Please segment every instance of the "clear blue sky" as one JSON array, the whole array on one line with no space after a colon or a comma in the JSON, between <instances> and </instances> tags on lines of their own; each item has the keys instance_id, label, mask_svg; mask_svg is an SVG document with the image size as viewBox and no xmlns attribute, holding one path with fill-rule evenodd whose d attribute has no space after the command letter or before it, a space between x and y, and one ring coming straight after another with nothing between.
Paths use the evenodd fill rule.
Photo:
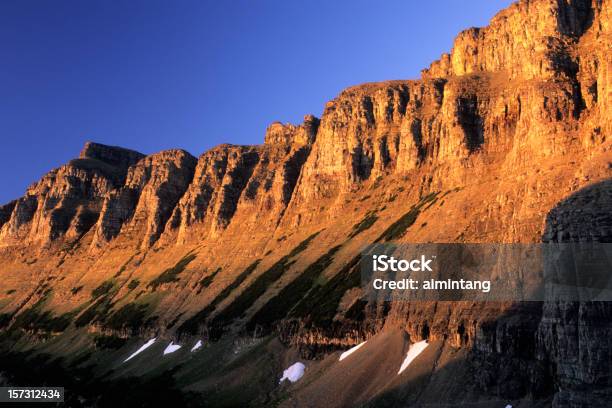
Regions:
<instances>
[{"instance_id":1,"label":"clear blue sky","mask_svg":"<svg viewBox=\"0 0 612 408\"><path fill-rule=\"evenodd\" d=\"M269 0L163 0L75 0L0 0L0 204L22 195L26 187L46 172L76 156L86 140L127 147L148 153L174 147L184 148L197 156L218 143L261 144L266 126L273 121L300 122L305 113L321 114L325 102L347 86L364 82L418 77L420 70L451 48L453 37L464 28L484 25L497 11L510 4L511 0L445 0L431 1L387 0Z\"/></svg>"}]
</instances>

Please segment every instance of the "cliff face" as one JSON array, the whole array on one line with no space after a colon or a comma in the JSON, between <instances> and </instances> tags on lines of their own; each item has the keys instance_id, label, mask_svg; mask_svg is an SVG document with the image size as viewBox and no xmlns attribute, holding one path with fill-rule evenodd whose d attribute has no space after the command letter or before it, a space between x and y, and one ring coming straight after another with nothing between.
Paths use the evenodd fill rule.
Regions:
<instances>
[{"instance_id":1,"label":"cliff face","mask_svg":"<svg viewBox=\"0 0 612 408\"><path fill-rule=\"evenodd\" d=\"M171 227L178 230L178 242L183 243L187 241L198 242L201 238L190 239L193 230L216 237L228 226L236 214L245 216L254 228L271 230L275 227L290 200L303 164L309 152L317 131L319 120L308 114L301 126L277 123L270 125L265 136L265 144L261 146L236 146L222 145L203 154L198 161L193 182L173 213Z\"/></svg>"},{"instance_id":2,"label":"cliff face","mask_svg":"<svg viewBox=\"0 0 612 408\"><path fill-rule=\"evenodd\" d=\"M100 246L103 241L108 241L116 237L120 233L128 235L136 241L142 240L141 245L144 249L153 244L159 237L164 230L166 224L179 200L184 194L192 180L197 160L187 152L176 150L170 150L145 157L129 168L125 182L123 186L106 197L96 227L94 245Z\"/></svg>"},{"instance_id":3,"label":"cliff face","mask_svg":"<svg viewBox=\"0 0 612 408\"><path fill-rule=\"evenodd\" d=\"M106 146L88 142L83 149L79 157L67 164L46 174L42 179L28 188L25 196L5 207L3 227L0 235L3 243L17 245L36 243L44 245L61 237L78 237L87 232L96 221L104 197L124 182L128 168L144 156L139 153L125 149Z\"/></svg>"},{"instance_id":4,"label":"cliff face","mask_svg":"<svg viewBox=\"0 0 612 408\"><path fill-rule=\"evenodd\" d=\"M196 159L184 151L170 150L147 156L128 150L88 143L79 158L49 173L28 189L25 196L0 208L0 289L6 296L0 310L12 322L43 300L45 309L57 316L67 314L92 330L106 330L121 335L152 332L175 339L203 333L213 337L246 331L274 331L285 343L298 346L306 356L318 356L339 346L349 346L377 332L401 327L413 339L428 338L454 350L469 350L469 364L479 370L474 380L483 393L513 397L538 396L553 398L558 406L594 406L588 390L610 390L610 378L600 364L612 351L602 337L609 337L611 312L606 306L461 303L366 304L360 300L358 254L362 247L377 240L416 242L528 242L587 239L608 242L612 236L607 207L610 185L600 183L611 178L612 6L606 0L535 0L518 2L494 17L488 27L461 32L451 51L424 71L420 80L371 83L349 88L327 104L320 120L308 114L301 125L273 123L266 131L263 146L218 145ZM143 311L135 323L118 320L117 311L128 306ZM526 373L514 382L505 381L512 372Z\"/></svg>"}]
</instances>

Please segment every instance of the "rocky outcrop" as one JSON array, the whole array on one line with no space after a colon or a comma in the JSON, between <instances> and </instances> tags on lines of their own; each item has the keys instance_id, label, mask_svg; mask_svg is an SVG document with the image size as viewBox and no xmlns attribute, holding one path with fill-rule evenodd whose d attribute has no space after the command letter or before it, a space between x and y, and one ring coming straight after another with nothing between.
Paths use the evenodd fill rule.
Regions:
<instances>
[{"instance_id":1,"label":"rocky outcrop","mask_svg":"<svg viewBox=\"0 0 612 408\"><path fill-rule=\"evenodd\" d=\"M178 243L185 243L194 229L216 236L229 225L237 211L241 216L241 228L246 228L245 224L256 225L257 229L271 228L276 225L290 201L304 163L309 153L319 125L319 120L311 115L306 115L302 125L296 125L275 123L268 127L265 137L265 144L261 146L242 146L222 145L208 151L199 158L192 184L175 209L169 227L177 229Z\"/></svg>"},{"instance_id":2,"label":"rocky outcrop","mask_svg":"<svg viewBox=\"0 0 612 408\"><path fill-rule=\"evenodd\" d=\"M308 114L301 125L274 123L268 127L262 146L219 145L196 158L178 149L146 156L127 150L95 144L86 144L81 157L47 174L21 198L0 208L1 290L17 289L0 310L4 313L18 313L48 281L54 283L48 309L90 317L101 330L116 323L108 316L118 304L142 319L147 299L151 299L144 331L171 336L205 335L212 326L222 335L274 333L286 344L298 348L311 359L338 348L352 345L383 331L402 329L412 340L429 338L453 355L458 355L477 396L554 401L557 406L595 406L589 395L606 395L611 387L606 365L612 349L608 344L610 312L605 305L542 303L425 302L370 304L359 298L359 251L368 244L393 240L409 242L471 242L608 241L612 235L608 204L611 178L611 2L595 0L523 0L498 13L488 27L466 30L457 37L452 52L431 65L418 79L365 84L346 89L326 105L320 120Z\"/></svg>"},{"instance_id":3,"label":"rocky outcrop","mask_svg":"<svg viewBox=\"0 0 612 408\"><path fill-rule=\"evenodd\" d=\"M255 166L259 161L259 149L255 147L222 145L207 152L198 159L193 182L174 210L171 221L171 226L179 228L178 239L182 243L189 232L189 228L195 223L208 223L213 230L222 228L228 224L236 209L237 201L245 188Z\"/></svg>"},{"instance_id":4,"label":"rocky outcrop","mask_svg":"<svg viewBox=\"0 0 612 408\"><path fill-rule=\"evenodd\" d=\"M543 237L544 242L574 243L579 242L593 242L612 243L612 205L612 182L604 181L584 188L566 198L549 212Z\"/></svg>"},{"instance_id":5,"label":"rocky outcrop","mask_svg":"<svg viewBox=\"0 0 612 408\"><path fill-rule=\"evenodd\" d=\"M606 406L612 387L609 367L602 367L602 361L608 361L612 356L612 346L608 340L612 334L612 305L608 302L545 302L543 308L543 315L537 331L538 349L538 357L548 363L553 374L557 391L555 398L555 405L561 407L584 406ZM589 242L612 243L612 183L608 180L582 189L561 202L548 214L545 233L543 239L546 242L568 243L573 242Z\"/></svg>"},{"instance_id":6,"label":"rocky outcrop","mask_svg":"<svg viewBox=\"0 0 612 408\"><path fill-rule=\"evenodd\" d=\"M443 77L458 76L482 72L506 72L511 78L530 79L548 79L575 75L576 66L571 55L571 46L590 27L600 14L608 12L606 2L587 0L560 1L556 0L545 1L523 1L517 2L495 16L486 28L469 28L456 37L451 54L445 54L428 69L423 71L423 77Z\"/></svg>"},{"instance_id":7,"label":"rocky outcrop","mask_svg":"<svg viewBox=\"0 0 612 408\"><path fill-rule=\"evenodd\" d=\"M12 213L17 203L17 201L13 201L5 205L1 206L0 207L0 228L8 221L10 220L11 216Z\"/></svg>"},{"instance_id":8,"label":"rocky outcrop","mask_svg":"<svg viewBox=\"0 0 612 408\"><path fill-rule=\"evenodd\" d=\"M145 156L138 152L118 147L104 145L92 142L87 142L80 153L79 159L88 160L86 159L93 160L104 163L117 168L119 171L119 176L123 175L121 171L136 163Z\"/></svg>"},{"instance_id":9,"label":"rocky outcrop","mask_svg":"<svg viewBox=\"0 0 612 408\"><path fill-rule=\"evenodd\" d=\"M173 210L191 182L194 174L196 159L187 152L180 150L169 150L145 157L129 168L125 183L119 190L110 194L105 200L97 227L95 244L110 240L122 232L128 235L133 235L135 240L143 240L140 244L143 248L149 247L160 237Z\"/></svg>"},{"instance_id":10,"label":"rocky outcrop","mask_svg":"<svg viewBox=\"0 0 612 408\"><path fill-rule=\"evenodd\" d=\"M609 3L585 0L566 2L540 0L518 2L495 16L487 28L467 30L458 36L452 51L425 71L420 81L396 81L361 85L347 89L326 105L321 121L309 115L301 126L274 123L267 129L264 145L250 147L222 145L200 156L191 185L176 206L172 204L169 228L156 226L150 236L159 236L161 230L178 231L170 240L186 243L187 230L197 224L202 233L215 236L228 227L239 207L250 213L264 209L273 214L268 225L307 223L319 217L312 207L319 203L326 207L342 204L344 195L351 194L363 184L388 175L403 175L430 168L427 183L419 187L424 190L447 183L450 175L459 185L467 159L504 156L510 173L519 163L569 152L576 133L586 147L603 143L609 128L606 99L610 92L608 76L610 37L608 21L610 12ZM102 203L104 216L98 222L96 245L118 235L123 224L132 217L140 187L122 186L123 172L113 173L112 166L124 168L141 157L137 154L88 143L81 156L111 165L104 175L117 186L104 192L110 198ZM58 210L54 219L53 236L62 236L73 216ZM22 219L31 219L27 207L32 205L33 196L19 205ZM84 216L93 219L99 209Z\"/></svg>"},{"instance_id":11,"label":"rocky outcrop","mask_svg":"<svg viewBox=\"0 0 612 408\"><path fill-rule=\"evenodd\" d=\"M304 118L303 124L296 126L292 124L283 124L279 122L276 122L270 125L266 131L264 142L267 145L277 146L282 145L309 145L313 143L320 123L319 119L312 115L306 115Z\"/></svg>"},{"instance_id":12,"label":"rocky outcrop","mask_svg":"<svg viewBox=\"0 0 612 408\"><path fill-rule=\"evenodd\" d=\"M51 171L39 181L28 188L26 195L15 203L9 220L5 222L0 231L0 241L4 244L20 244L31 242L45 245L58 238L65 236L72 239L82 236L96 222L104 197L124 182L128 167L144 156L139 153L122 148L106 146L94 143L87 143L78 158L59 168Z\"/></svg>"}]
</instances>

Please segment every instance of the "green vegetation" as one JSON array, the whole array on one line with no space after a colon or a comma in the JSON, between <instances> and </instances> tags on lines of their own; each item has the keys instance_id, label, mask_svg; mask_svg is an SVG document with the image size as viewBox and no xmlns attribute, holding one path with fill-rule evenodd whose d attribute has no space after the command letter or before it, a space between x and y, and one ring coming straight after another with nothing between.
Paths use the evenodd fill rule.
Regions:
<instances>
[{"instance_id":1,"label":"green vegetation","mask_svg":"<svg viewBox=\"0 0 612 408\"><path fill-rule=\"evenodd\" d=\"M311 290L294 308L288 316L295 317L308 318L309 321L316 325L322 326L330 323L336 313L339 304L344 294L351 288L356 287L360 284L360 271L359 264L361 257L361 253L353 258L335 275L327 282L314 286Z\"/></svg>"},{"instance_id":2,"label":"green vegetation","mask_svg":"<svg viewBox=\"0 0 612 408\"><path fill-rule=\"evenodd\" d=\"M326 282L315 281L315 285L311 289L289 313L289 317L304 318L312 324L320 326L330 324L337 311L340 302L345 293L352 288L359 286L360 282L360 270L359 266L361 255L359 254L346 264L339 272ZM390 241L400 238L406 233L407 229L413 225L421 211L428 206L433 205L438 198L439 193L435 192L422 197L417 204L413 205L409 211L392 224L377 238L375 242ZM357 319L364 313L365 303L356 301L346 313L348 318ZM354 227L353 233L376 221L371 215Z\"/></svg>"},{"instance_id":3,"label":"green vegetation","mask_svg":"<svg viewBox=\"0 0 612 408\"><path fill-rule=\"evenodd\" d=\"M170 407L174 406L187 408L201 406L201 399L197 402L193 393L179 390L174 377L174 371L157 372L140 376L111 377L107 376L102 377L96 372L91 363L87 364L89 355L78 364L74 361L70 362L64 357L59 357L45 353L20 352L4 349L0 349L3 373L9 382L17 384L49 384L50 379L53 384L60 384L72 392L65 393L65 400L62 406L71 407L90 407L94 406L105 407Z\"/></svg>"},{"instance_id":4,"label":"green vegetation","mask_svg":"<svg viewBox=\"0 0 612 408\"><path fill-rule=\"evenodd\" d=\"M383 233L377 241L383 240L388 241L398 239L405 235L407 229L414 224L420 212L420 210L414 207L401 217L389 227Z\"/></svg>"},{"instance_id":5,"label":"green vegetation","mask_svg":"<svg viewBox=\"0 0 612 408\"><path fill-rule=\"evenodd\" d=\"M40 295L43 299L47 300L48 298L51 294L52 290L48 287L48 283L44 283L38 287L35 291L35 295Z\"/></svg>"},{"instance_id":6,"label":"green vegetation","mask_svg":"<svg viewBox=\"0 0 612 408\"><path fill-rule=\"evenodd\" d=\"M95 345L98 349L108 349L115 350L120 348L126 344L127 339L123 338L113 335L96 335L93 340Z\"/></svg>"},{"instance_id":7,"label":"green vegetation","mask_svg":"<svg viewBox=\"0 0 612 408\"><path fill-rule=\"evenodd\" d=\"M148 309L148 304L128 303L110 315L105 322L105 326L111 329L117 330L128 329L135 331L139 329L144 324Z\"/></svg>"},{"instance_id":8,"label":"green vegetation","mask_svg":"<svg viewBox=\"0 0 612 408\"><path fill-rule=\"evenodd\" d=\"M53 316L53 314L48 311L44 313L42 320L38 321L36 324L38 328L44 331L51 332L62 332L66 330L71 323L74 318L75 314L74 312L68 312L58 316Z\"/></svg>"},{"instance_id":9,"label":"green vegetation","mask_svg":"<svg viewBox=\"0 0 612 408\"><path fill-rule=\"evenodd\" d=\"M84 286L82 285L80 286L71 288L71 291L72 295L76 295L78 293L82 290Z\"/></svg>"},{"instance_id":10,"label":"green vegetation","mask_svg":"<svg viewBox=\"0 0 612 408\"><path fill-rule=\"evenodd\" d=\"M225 326L235 319L242 316L263 293L286 272L294 262L292 258L303 252L318 234L318 232L307 238L299 244L287 255L283 257L258 277L239 295L226 308L216 315L211 324L212 328L221 328Z\"/></svg>"},{"instance_id":11,"label":"green vegetation","mask_svg":"<svg viewBox=\"0 0 612 408\"><path fill-rule=\"evenodd\" d=\"M127 286L130 291L135 289L139 286L140 282L139 279L132 279L128 284Z\"/></svg>"},{"instance_id":12,"label":"green vegetation","mask_svg":"<svg viewBox=\"0 0 612 408\"><path fill-rule=\"evenodd\" d=\"M285 287L275 296L268 301L253 317L247 325L247 330L253 330L258 326L268 330L273 323L285 317L297 299L299 299L307 293L327 267L333 262L333 256L342 247L339 245L332 248L325 254L320 257L314 262L307 267L305 271Z\"/></svg>"},{"instance_id":13,"label":"green vegetation","mask_svg":"<svg viewBox=\"0 0 612 408\"><path fill-rule=\"evenodd\" d=\"M376 212L368 212L363 219L352 227L352 231L349 236L349 238L353 238L362 232L372 227L372 226L378 219Z\"/></svg>"},{"instance_id":14,"label":"green vegetation","mask_svg":"<svg viewBox=\"0 0 612 408\"><path fill-rule=\"evenodd\" d=\"M153 288L153 290L157 289L160 285L173 282L178 281L178 275L183 272L190 262L191 262L195 259L197 255L192 253L188 253L172 267L167 269L163 272L156 278L149 283L149 287Z\"/></svg>"},{"instance_id":15,"label":"green vegetation","mask_svg":"<svg viewBox=\"0 0 612 408\"><path fill-rule=\"evenodd\" d=\"M116 273L114 276L116 278L120 276L127 268L128 264L134 259L134 257L140 252L138 251L132 255L120 268Z\"/></svg>"},{"instance_id":16,"label":"green vegetation","mask_svg":"<svg viewBox=\"0 0 612 408\"><path fill-rule=\"evenodd\" d=\"M9 289L11 290L7 290L6 293L8 295L10 295L16 292L16 290L14 289Z\"/></svg>"},{"instance_id":17,"label":"green vegetation","mask_svg":"<svg viewBox=\"0 0 612 408\"><path fill-rule=\"evenodd\" d=\"M319 235L320 231L311 235L297 245L287 256L291 258L299 254L305 250L309 245L314 238Z\"/></svg>"},{"instance_id":18,"label":"green vegetation","mask_svg":"<svg viewBox=\"0 0 612 408\"><path fill-rule=\"evenodd\" d=\"M285 256L269 268L257 278L240 294L224 309L213 319L211 326L220 328L228 324L234 319L242 316L246 311L267 289L270 285L281 277L284 273L294 262L289 260L289 256Z\"/></svg>"},{"instance_id":19,"label":"green vegetation","mask_svg":"<svg viewBox=\"0 0 612 408\"><path fill-rule=\"evenodd\" d=\"M218 304L222 302L231 292L241 285L244 280L256 269L261 260L258 259L247 267L242 273L237 276L235 280L216 296L211 303L198 312L193 316L181 324L179 328L179 332L185 332L191 334L197 334L200 324L204 322L207 318L214 310Z\"/></svg>"},{"instance_id":20,"label":"green vegetation","mask_svg":"<svg viewBox=\"0 0 612 408\"><path fill-rule=\"evenodd\" d=\"M117 271L113 277L116 278L118 278L126 269L126 265L122 265L118 271Z\"/></svg>"},{"instance_id":21,"label":"green vegetation","mask_svg":"<svg viewBox=\"0 0 612 408\"><path fill-rule=\"evenodd\" d=\"M410 210L387 228L378 238L375 242L396 240L404 236L408 228L414 224L422 209L425 205L434 203L437 199L439 193L431 193L424 197L416 204L412 206Z\"/></svg>"},{"instance_id":22,"label":"green vegetation","mask_svg":"<svg viewBox=\"0 0 612 408\"><path fill-rule=\"evenodd\" d=\"M12 326L14 328L19 328L25 330L40 331L50 333L64 331L70 324L75 314L72 312L63 314L59 316L55 316L49 311L44 311L43 308L51 296L51 290L46 290L41 298L29 308L18 314Z\"/></svg>"},{"instance_id":23,"label":"green vegetation","mask_svg":"<svg viewBox=\"0 0 612 408\"><path fill-rule=\"evenodd\" d=\"M112 279L103 282L91 292L92 298L92 299L96 299L102 296L103 296L107 295L113 288L115 283Z\"/></svg>"},{"instance_id":24,"label":"green vegetation","mask_svg":"<svg viewBox=\"0 0 612 408\"><path fill-rule=\"evenodd\" d=\"M103 296L98 299L78 317L75 321L75 327L82 327L95 321L103 320L106 315L112 306L111 299L107 296Z\"/></svg>"},{"instance_id":25,"label":"green vegetation","mask_svg":"<svg viewBox=\"0 0 612 408\"><path fill-rule=\"evenodd\" d=\"M76 318L75 323L75 327L82 327L91 323L98 322L104 322L113 306L112 300L114 296L118 291L118 287L114 284L114 280L109 280L100 285L94 292L98 295L92 298L93 302L87 309ZM107 284L111 281L112 285Z\"/></svg>"},{"instance_id":26,"label":"green vegetation","mask_svg":"<svg viewBox=\"0 0 612 408\"><path fill-rule=\"evenodd\" d=\"M212 283L214 278L222 269L223 268L219 267L211 274L205 277L199 281L199 287L197 293L198 295L205 288L209 287L211 283Z\"/></svg>"},{"instance_id":27,"label":"green vegetation","mask_svg":"<svg viewBox=\"0 0 612 408\"><path fill-rule=\"evenodd\" d=\"M126 330L137 331L141 326L151 324L151 318L146 320L150 304L142 301L125 304L120 308L113 311L113 303L110 295L99 297L89 308L76 318L75 323L75 327L82 327L92 323L98 322L110 329L119 330Z\"/></svg>"}]
</instances>

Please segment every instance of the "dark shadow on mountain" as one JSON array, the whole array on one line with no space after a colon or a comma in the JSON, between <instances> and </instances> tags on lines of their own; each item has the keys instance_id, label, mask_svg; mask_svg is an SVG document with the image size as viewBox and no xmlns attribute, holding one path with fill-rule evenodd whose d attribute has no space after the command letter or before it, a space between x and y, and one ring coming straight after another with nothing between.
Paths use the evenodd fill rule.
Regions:
<instances>
[{"instance_id":1,"label":"dark shadow on mountain","mask_svg":"<svg viewBox=\"0 0 612 408\"><path fill-rule=\"evenodd\" d=\"M612 397L612 302L572 302L549 301L545 302L519 302L494 320L481 322L474 338L465 338L467 345L455 350L466 354L460 360L444 365L433 364L429 373L393 387L374 397L362 406L373 407L504 407L508 405L524 407L607 407ZM612 243L612 178L583 188L559 202L547 215L542 241L560 243L592 242ZM444 346L451 348L450 340L465 333L453 333L449 331L443 336Z\"/></svg>"}]
</instances>

